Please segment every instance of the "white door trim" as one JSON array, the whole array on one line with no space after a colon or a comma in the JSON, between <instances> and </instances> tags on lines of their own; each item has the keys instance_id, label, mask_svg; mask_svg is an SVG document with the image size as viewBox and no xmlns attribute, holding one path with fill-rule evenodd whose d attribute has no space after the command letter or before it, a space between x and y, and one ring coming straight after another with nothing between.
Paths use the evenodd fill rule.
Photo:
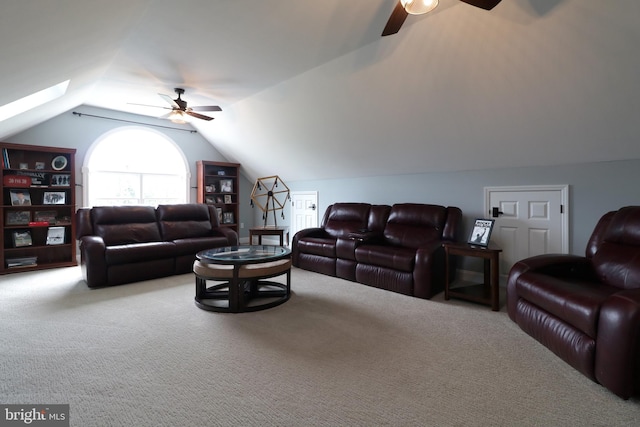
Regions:
<instances>
[{"instance_id":1,"label":"white door trim","mask_svg":"<svg viewBox=\"0 0 640 427\"><path fill-rule=\"evenodd\" d=\"M563 215L561 216L562 224L561 242L562 248L562 253L566 254L569 253L569 187L568 183L563 185L541 185L519 186L510 186L488 187L484 187L484 211L487 218L491 218L490 193L493 191L517 192L546 191L558 191L560 192Z\"/></svg>"},{"instance_id":2,"label":"white door trim","mask_svg":"<svg viewBox=\"0 0 640 427\"><path fill-rule=\"evenodd\" d=\"M290 195L291 199L290 208L290 225L289 229L291 234L290 233L291 242L294 235L297 230L295 222L296 218L293 210L293 206L294 200L301 196L309 196L312 198L315 205L314 211L315 215L314 214L315 227L319 224L318 196L318 191L311 190L307 191L291 191Z\"/></svg>"}]
</instances>

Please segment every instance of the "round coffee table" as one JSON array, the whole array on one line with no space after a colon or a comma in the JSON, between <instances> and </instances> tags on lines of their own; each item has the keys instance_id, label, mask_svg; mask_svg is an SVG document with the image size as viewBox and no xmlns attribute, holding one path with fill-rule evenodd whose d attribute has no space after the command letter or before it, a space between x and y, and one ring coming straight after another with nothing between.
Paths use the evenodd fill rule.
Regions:
<instances>
[{"instance_id":1,"label":"round coffee table","mask_svg":"<svg viewBox=\"0 0 640 427\"><path fill-rule=\"evenodd\" d=\"M211 249L197 253L193 269L196 279L196 290L195 303L199 308L210 311L235 313L262 310L280 305L288 300L290 295L291 250L282 246L260 245L248 245L246 246L233 246ZM286 284L263 280L282 275L287 274ZM222 283L207 287L207 280L217 281Z\"/></svg>"}]
</instances>

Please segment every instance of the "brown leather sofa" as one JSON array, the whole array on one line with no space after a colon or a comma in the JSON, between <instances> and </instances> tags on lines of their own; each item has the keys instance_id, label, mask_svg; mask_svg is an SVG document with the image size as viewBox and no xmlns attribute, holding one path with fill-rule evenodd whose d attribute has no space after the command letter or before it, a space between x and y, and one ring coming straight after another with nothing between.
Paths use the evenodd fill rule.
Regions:
<instances>
[{"instance_id":1,"label":"brown leather sofa","mask_svg":"<svg viewBox=\"0 0 640 427\"><path fill-rule=\"evenodd\" d=\"M617 395L625 399L640 393L640 205L607 213L598 222L589 240L584 257L573 255L543 255L521 260L514 265L509 274L507 288L507 307L510 318L526 332L588 378L603 385Z\"/></svg>"},{"instance_id":2,"label":"brown leather sofa","mask_svg":"<svg viewBox=\"0 0 640 427\"><path fill-rule=\"evenodd\" d=\"M161 205L156 208L145 206L126 206L83 208L76 211L77 227L77 237L79 241L82 271L87 284L90 288L122 284L191 272L196 253L202 250L238 244L238 235L233 229L219 226L218 217L213 207L203 204L178 204L174 205Z\"/></svg>"},{"instance_id":3,"label":"brown leather sofa","mask_svg":"<svg viewBox=\"0 0 640 427\"><path fill-rule=\"evenodd\" d=\"M445 260L442 245L443 241L457 241L462 215L460 208L414 203L396 204L392 206L361 203L336 203L327 208L320 227L301 230L294 236L292 244L292 260L293 266L403 294L427 299L444 290L445 276Z\"/></svg>"}]
</instances>

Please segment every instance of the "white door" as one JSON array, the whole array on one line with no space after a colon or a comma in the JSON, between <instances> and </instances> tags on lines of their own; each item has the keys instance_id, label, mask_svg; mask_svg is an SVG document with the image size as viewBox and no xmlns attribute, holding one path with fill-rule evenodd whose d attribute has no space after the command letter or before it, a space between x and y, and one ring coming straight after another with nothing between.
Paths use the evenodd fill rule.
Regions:
<instances>
[{"instance_id":1,"label":"white door","mask_svg":"<svg viewBox=\"0 0 640 427\"><path fill-rule=\"evenodd\" d=\"M317 191L295 191L291 193L291 216L290 235L291 241L297 231L307 228L318 227L318 210L317 212L318 198Z\"/></svg>"},{"instance_id":2,"label":"white door","mask_svg":"<svg viewBox=\"0 0 640 427\"><path fill-rule=\"evenodd\" d=\"M489 187L485 188L485 209L486 217L496 219L491 239L496 244L503 250L500 260L500 273L506 275L515 262L521 259L537 255L551 253L568 253L568 185L558 186Z\"/></svg>"}]
</instances>

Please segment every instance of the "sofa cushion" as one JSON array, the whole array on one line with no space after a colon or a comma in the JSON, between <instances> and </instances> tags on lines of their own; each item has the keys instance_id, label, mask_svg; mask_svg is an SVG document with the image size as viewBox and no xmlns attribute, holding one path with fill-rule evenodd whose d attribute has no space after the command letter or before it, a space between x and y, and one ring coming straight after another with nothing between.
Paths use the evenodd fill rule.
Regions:
<instances>
[{"instance_id":1,"label":"sofa cushion","mask_svg":"<svg viewBox=\"0 0 640 427\"><path fill-rule=\"evenodd\" d=\"M530 302L593 338L596 337L601 304L620 289L595 282L573 281L564 278L560 279L549 275L532 272L526 272L519 277L516 285L517 293L521 298Z\"/></svg>"},{"instance_id":2,"label":"sofa cushion","mask_svg":"<svg viewBox=\"0 0 640 427\"><path fill-rule=\"evenodd\" d=\"M407 272L412 272L414 268L416 250L411 248L379 245L363 245L356 248L355 253L356 262L365 264L374 265Z\"/></svg>"},{"instance_id":3,"label":"sofa cushion","mask_svg":"<svg viewBox=\"0 0 640 427\"><path fill-rule=\"evenodd\" d=\"M182 204L180 205L159 205L156 211L161 233L165 241L171 241L180 239L211 236L212 232L212 225L210 220L208 207L204 204Z\"/></svg>"},{"instance_id":4,"label":"sofa cushion","mask_svg":"<svg viewBox=\"0 0 640 427\"><path fill-rule=\"evenodd\" d=\"M107 246L132 244L150 242L158 242L162 240L157 223L155 209L149 206L115 206L111 207L94 207L91 212L93 227L95 235L102 237Z\"/></svg>"},{"instance_id":5,"label":"sofa cushion","mask_svg":"<svg viewBox=\"0 0 640 427\"><path fill-rule=\"evenodd\" d=\"M442 206L423 204L415 204L408 203L404 204L395 204L391 210L384 231L384 236L386 240L390 245L406 247L415 249L431 241L441 240L447 212L446 208Z\"/></svg>"},{"instance_id":6,"label":"sofa cushion","mask_svg":"<svg viewBox=\"0 0 640 427\"><path fill-rule=\"evenodd\" d=\"M105 251L105 259L107 265L125 264L129 264L143 261L147 261L163 259L170 259L176 257L176 244L169 242L151 242L147 243L141 243L133 244L108 246Z\"/></svg>"},{"instance_id":7,"label":"sofa cushion","mask_svg":"<svg viewBox=\"0 0 640 427\"><path fill-rule=\"evenodd\" d=\"M337 203L332 205L323 225L325 232L330 236L334 238L345 237L350 233L368 228L369 214L370 205L363 203Z\"/></svg>"},{"instance_id":8,"label":"sofa cushion","mask_svg":"<svg viewBox=\"0 0 640 427\"><path fill-rule=\"evenodd\" d=\"M195 260L195 254L201 251L214 248L228 246L228 239L223 236L212 236L210 237L204 237L181 239L172 240L176 248L176 255L180 256L185 255L193 255Z\"/></svg>"}]
</instances>

